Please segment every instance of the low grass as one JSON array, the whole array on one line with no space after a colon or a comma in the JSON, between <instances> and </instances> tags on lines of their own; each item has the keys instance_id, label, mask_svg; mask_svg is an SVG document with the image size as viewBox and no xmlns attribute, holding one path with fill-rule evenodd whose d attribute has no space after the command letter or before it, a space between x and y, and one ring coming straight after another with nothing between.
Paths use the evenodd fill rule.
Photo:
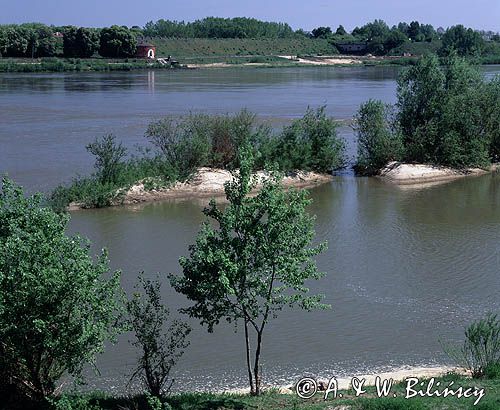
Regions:
<instances>
[{"instance_id":1,"label":"low grass","mask_svg":"<svg viewBox=\"0 0 500 410\"><path fill-rule=\"evenodd\" d=\"M0 72L58 72L73 71L77 72L94 71L128 71L142 69L170 69L171 66L163 65L157 62L153 62L143 59L115 59L93 58L89 59L63 58L22 59L20 58L0 58Z\"/></svg>"},{"instance_id":2,"label":"low grass","mask_svg":"<svg viewBox=\"0 0 500 410\"><path fill-rule=\"evenodd\" d=\"M193 62L201 62L195 59L201 59L207 57L218 57L222 56L227 57L292 55L305 54L331 54L338 54L336 48L325 39L311 39L305 38L247 39L210 39L196 38L192 39L174 38L153 38L149 40L157 47L157 56L164 56L171 55L182 63L185 59L189 59Z\"/></svg>"},{"instance_id":3,"label":"low grass","mask_svg":"<svg viewBox=\"0 0 500 410\"><path fill-rule=\"evenodd\" d=\"M284 394L272 389L257 397L240 394L188 393L176 394L168 397L167 401L168 405L163 409L182 410L293 410L338 410L342 409L359 410L448 410L452 409L465 410L471 409L490 410L498 410L500 406L500 379L475 379L452 373L435 379L435 386L439 381L441 390L453 382L452 388L457 390L458 386L484 388L485 394L478 404L474 406L475 397L459 398L451 396L447 397L421 397L405 398L406 381L394 384L388 397L377 398L375 387L365 387L366 393L357 398L352 390L341 390L342 397L333 398L331 394L328 399L324 400L324 393L317 393L313 398L306 400L300 398L294 394ZM151 401L144 395L140 395L125 397L114 397L101 392L85 394L72 394L63 397L56 409L75 410L91 409L96 410L116 410L120 409L141 410L159 410L150 405ZM424 390L428 380L421 379L424 384Z\"/></svg>"}]
</instances>

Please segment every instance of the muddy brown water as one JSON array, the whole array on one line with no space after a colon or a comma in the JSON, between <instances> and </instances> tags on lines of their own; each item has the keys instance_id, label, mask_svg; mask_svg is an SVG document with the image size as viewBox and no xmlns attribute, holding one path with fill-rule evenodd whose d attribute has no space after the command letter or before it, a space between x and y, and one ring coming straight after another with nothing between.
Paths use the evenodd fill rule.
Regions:
<instances>
[{"instance_id":1,"label":"muddy brown water","mask_svg":"<svg viewBox=\"0 0 500 410\"><path fill-rule=\"evenodd\" d=\"M264 341L263 375L268 383L285 384L304 374L347 376L401 367L450 364L439 341L459 341L466 324L490 311L500 311L500 178L497 174L459 180L424 189L401 189L373 178L357 178L346 174L311 191L318 240L327 240L330 248L318 258L318 266L327 274L323 280L311 284L311 289L325 294L332 310L309 313L287 310L269 326ZM305 68L279 69L242 69L73 74L0 74L0 173L7 173L29 191L48 190L77 173L87 173L93 165L83 146L95 137L112 131L133 149L134 144L141 143L147 122L164 114L182 115L188 112L231 112L246 107L273 125L280 125L303 114L307 106L327 105L328 112L338 119L350 119L361 102L374 97L393 103L395 96L397 68L386 67L340 68ZM73 212L69 230L91 238L94 251L107 246L113 268L123 270L122 285L130 292L140 270L164 278L163 297L173 312L188 302L169 287L165 274L179 271L178 257L185 254L203 219L201 200L163 202L132 207ZM231 326L222 324L211 335L193 321L192 342L177 369L177 389L219 389L245 387L243 335ZM89 387L124 392L127 376L133 369L136 353L128 344L129 335L123 335L116 346L109 346L98 362L101 376L88 375ZM350 156L355 150L353 132L346 126L338 131L348 140ZM498 65L482 68L489 77L500 72Z\"/></svg>"}]
</instances>

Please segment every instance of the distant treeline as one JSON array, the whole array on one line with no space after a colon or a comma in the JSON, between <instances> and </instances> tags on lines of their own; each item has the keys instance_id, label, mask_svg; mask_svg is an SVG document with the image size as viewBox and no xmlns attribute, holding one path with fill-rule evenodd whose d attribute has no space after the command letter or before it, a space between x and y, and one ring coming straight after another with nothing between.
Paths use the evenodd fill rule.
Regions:
<instances>
[{"instance_id":1,"label":"distant treeline","mask_svg":"<svg viewBox=\"0 0 500 410\"><path fill-rule=\"evenodd\" d=\"M341 46L351 43L361 43L363 47L359 51L378 55L395 54L425 54L438 52L441 56L448 56L452 50L462 56L500 55L500 37L499 33L479 31L459 25L444 29L440 26L437 30L431 25L413 21L409 23L402 22L391 27L382 20L375 20L348 32L341 24L334 32L331 27L318 27L310 32L301 29L293 30L287 23L267 22L251 18L228 18L208 17L194 22L174 21L161 19L155 22L149 22L142 28L138 26L128 27L115 25L107 28L89 28L69 26L49 26L39 23L29 23L18 25L0 25L0 57L46 57L57 56L87 58L98 54L104 57L129 57L135 54L138 41L154 38L267 39L287 39L298 38L325 39L331 43L333 51L346 52Z\"/></svg>"}]
</instances>

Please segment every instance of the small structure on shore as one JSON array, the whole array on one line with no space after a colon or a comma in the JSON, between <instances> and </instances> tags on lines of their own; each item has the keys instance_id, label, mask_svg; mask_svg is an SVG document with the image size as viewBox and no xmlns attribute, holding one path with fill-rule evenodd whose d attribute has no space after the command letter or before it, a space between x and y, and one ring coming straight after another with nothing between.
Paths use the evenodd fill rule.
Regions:
<instances>
[{"instance_id":1,"label":"small structure on shore","mask_svg":"<svg viewBox=\"0 0 500 410\"><path fill-rule=\"evenodd\" d=\"M153 44L147 43L141 43L137 45L136 57L138 58L142 58L155 59L156 53L156 48Z\"/></svg>"},{"instance_id":2,"label":"small structure on shore","mask_svg":"<svg viewBox=\"0 0 500 410\"><path fill-rule=\"evenodd\" d=\"M361 54L365 52L367 48L367 43L365 42L351 42L347 43L337 43L335 44L341 53L348 54Z\"/></svg>"}]
</instances>

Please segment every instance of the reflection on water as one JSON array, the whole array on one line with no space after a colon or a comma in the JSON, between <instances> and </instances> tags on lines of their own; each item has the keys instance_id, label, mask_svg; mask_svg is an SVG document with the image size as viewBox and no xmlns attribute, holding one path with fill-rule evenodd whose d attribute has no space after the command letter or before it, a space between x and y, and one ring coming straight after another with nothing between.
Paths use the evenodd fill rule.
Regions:
<instances>
[{"instance_id":1,"label":"reflection on water","mask_svg":"<svg viewBox=\"0 0 500 410\"><path fill-rule=\"evenodd\" d=\"M329 184L313 189L311 211L317 215L317 240L327 240L330 248L318 258L319 267L328 274L321 282L311 284L312 290L324 293L333 310L311 313L286 311L268 328L264 343L264 376L267 381L280 384L297 380L304 373L347 376L393 366L447 363L438 340L459 340L466 323L500 307L500 245L500 175L491 175L463 179L424 189L402 189L379 180L342 175ZM301 115L307 106L326 104L329 113L340 119L351 117L361 102L372 97L394 102L396 68L373 67L369 68L240 69L203 71L165 71L128 73L0 74L0 172L7 172L30 190L48 189L78 172L87 173L92 163L83 146L95 137L113 131L130 147L141 141L147 122L163 114L181 115L189 111L232 112L244 107L277 124ZM130 292L140 270L152 275L179 271L178 259L192 243L202 221L202 201L173 201L133 207L74 212L69 229L91 238L96 253L102 247L108 247L113 269L123 269L123 287ZM192 344L179 365L178 389L218 389L245 385L243 340L232 326L222 325L211 335L193 321ZM126 342L131 335L124 335L116 347L109 347L98 363L103 376L90 381L90 386L122 390L134 365L135 353ZM173 311L187 303L183 297L173 292L166 280L163 290L166 301ZM356 151L351 129L345 126L338 131L348 142L350 156ZM500 67L486 67L490 77Z\"/></svg>"},{"instance_id":2,"label":"reflection on water","mask_svg":"<svg viewBox=\"0 0 500 410\"><path fill-rule=\"evenodd\" d=\"M309 313L285 311L277 322L271 323L265 340L264 373L268 382L279 383L291 382L304 373L349 375L407 365L446 364L448 359L443 355L440 340L459 340L467 323L490 311L499 310L500 278L500 212L499 203L500 175L488 175L459 180L424 190L402 190L393 185L371 178L340 177L311 191L314 202L309 210L317 215L317 240L328 240L329 248L318 260L319 267L328 274L319 283L311 283L312 290L324 293L333 310ZM179 271L178 258L186 253L203 219L200 204L188 201L155 203L143 206L140 211L125 208L75 212L70 229L88 236L95 242L95 247L108 246L113 267L123 269L123 286L130 291L138 271L145 270L149 275ZM179 368L178 387L185 389L232 388L245 385L243 346L241 333L235 334L232 326L222 325L211 335L193 321L194 330L191 345ZM122 375L132 370L135 354L126 343L129 337L125 336L117 346L108 350L99 361L103 377L97 383L123 388ZM165 279L164 297L172 309L185 305L187 301L172 290Z\"/></svg>"}]
</instances>

